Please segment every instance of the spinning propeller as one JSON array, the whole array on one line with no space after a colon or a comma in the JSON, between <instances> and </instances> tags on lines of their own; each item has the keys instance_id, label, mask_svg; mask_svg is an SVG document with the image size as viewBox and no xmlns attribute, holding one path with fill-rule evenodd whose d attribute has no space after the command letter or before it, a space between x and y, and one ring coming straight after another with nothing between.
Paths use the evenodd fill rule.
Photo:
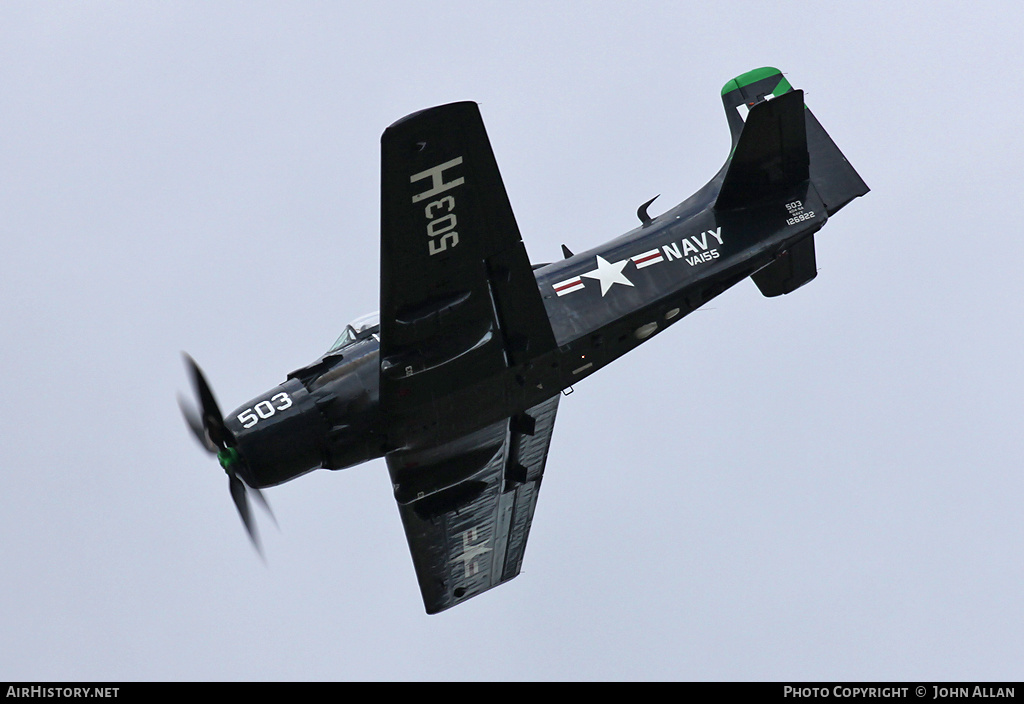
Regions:
<instances>
[{"instance_id":1,"label":"spinning propeller","mask_svg":"<svg viewBox=\"0 0 1024 704\"><path fill-rule=\"evenodd\" d=\"M201 370L191 357L185 353L186 364L190 370L195 391L199 401L200 413L179 395L179 404L187 423L200 444L212 454L216 455L221 465L229 477L229 490L244 525L254 546L262 557L262 551L256 527L248 501L248 493L252 493L276 523L269 505L258 488L252 487L240 476L246 469L244 461L236 448L235 438L226 426L214 396Z\"/></svg>"}]
</instances>

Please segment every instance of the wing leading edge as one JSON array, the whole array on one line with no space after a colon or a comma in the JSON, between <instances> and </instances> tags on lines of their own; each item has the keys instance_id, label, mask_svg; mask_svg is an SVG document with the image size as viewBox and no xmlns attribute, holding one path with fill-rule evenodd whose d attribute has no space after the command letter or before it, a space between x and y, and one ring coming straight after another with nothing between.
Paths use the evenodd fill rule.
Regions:
<instances>
[{"instance_id":1,"label":"wing leading edge","mask_svg":"<svg viewBox=\"0 0 1024 704\"><path fill-rule=\"evenodd\" d=\"M546 461L559 398L558 394L529 410L454 441L424 450L390 452L386 458L427 614L435 614L516 577L520 571Z\"/></svg>"}]
</instances>

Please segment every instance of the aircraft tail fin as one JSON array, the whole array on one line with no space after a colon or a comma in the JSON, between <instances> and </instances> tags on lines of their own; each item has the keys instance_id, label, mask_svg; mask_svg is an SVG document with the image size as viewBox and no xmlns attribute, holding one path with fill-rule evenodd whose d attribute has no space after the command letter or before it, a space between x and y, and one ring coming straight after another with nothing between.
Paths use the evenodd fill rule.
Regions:
<instances>
[{"instance_id":1,"label":"aircraft tail fin","mask_svg":"<svg viewBox=\"0 0 1024 704\"><path fill-rule=\"evenodd\" d=\"M717 209L728 209L750 205L759 201L784 196L809 178L809 157L802 91L789 90L778 97L768 93L760 97L750 106L743 124L738 134L734 131L734 147L716 203ZM748 103L742 103L732 112L738 119L740 111Z\"/></svg>"},{"instance_id":2,"label":"aircraft tail fin","mask_svg":"<svg viewBox=\"0 0 1024 704\"><path fill-rule=\"evenodd\" d=\"M766 67L745 73L726 83L722 90L722 98L732 136L732 151L716 205L720 209L735 208L783 193L809 178L830 215L854 198L866 194L869 189L811 112L803 103L803 92L794 89L778 69Z\"/></svg>"}]
</instances>

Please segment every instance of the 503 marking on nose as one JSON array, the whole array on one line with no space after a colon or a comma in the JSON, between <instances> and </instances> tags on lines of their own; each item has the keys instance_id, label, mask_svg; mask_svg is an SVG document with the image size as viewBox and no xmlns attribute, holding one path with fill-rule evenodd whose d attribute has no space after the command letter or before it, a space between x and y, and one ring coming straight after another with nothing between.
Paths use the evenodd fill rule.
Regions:
<instances>
[{"instance_id":1,"label":"503 marking on nose","mask_svg":"<svg viewBox=\"0 0 1024 704\"><path fill-rule=\"evenodd\" d=\"M261 419L265 420L270 418L278 412L286 410L292 406L293 402L286 392L280 392L269 399L259 402L252 407L246 409L241 413L237 417L243 428L250 428L257 424Z\"/></svg>"},{"instance_id":2,"label":"503 marking on nose","mask_svg":"<svg viewBox=\"0 0 1024 704\"><path fill-rule=\"evenodd\" d=\"M424 214L427 221L426 226L428 253L432 256L459 245L459 234L455 229L458 222L455 210L457 201L452 193L428 202L424 209ZM411 197L413 205L438 196L464 184L465 180L462 176L445 182L445 171L463 163L463 158L460 156L411 176L410 184L429 178L431 187L427 190Z\"/></svg>"}]
</instances>

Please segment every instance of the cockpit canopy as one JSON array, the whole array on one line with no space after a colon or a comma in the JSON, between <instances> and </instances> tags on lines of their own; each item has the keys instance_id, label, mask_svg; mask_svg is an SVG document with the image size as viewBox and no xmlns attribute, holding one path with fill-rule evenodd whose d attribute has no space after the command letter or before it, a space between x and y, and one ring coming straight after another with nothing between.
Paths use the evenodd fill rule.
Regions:
<instances>
[{"instance_id":1,"label":"cockpit canopy","mask_svg":"<svg viewBox=\"0 0 1024 704\"><path fill-rule=\"evenodd\" d=\"M327 354L333 353L359 340L366 339L379 333L380 325L379 312L372 312L356 319L347 325L342 333L329 350Z\"/></svg>"}]
</instances>

